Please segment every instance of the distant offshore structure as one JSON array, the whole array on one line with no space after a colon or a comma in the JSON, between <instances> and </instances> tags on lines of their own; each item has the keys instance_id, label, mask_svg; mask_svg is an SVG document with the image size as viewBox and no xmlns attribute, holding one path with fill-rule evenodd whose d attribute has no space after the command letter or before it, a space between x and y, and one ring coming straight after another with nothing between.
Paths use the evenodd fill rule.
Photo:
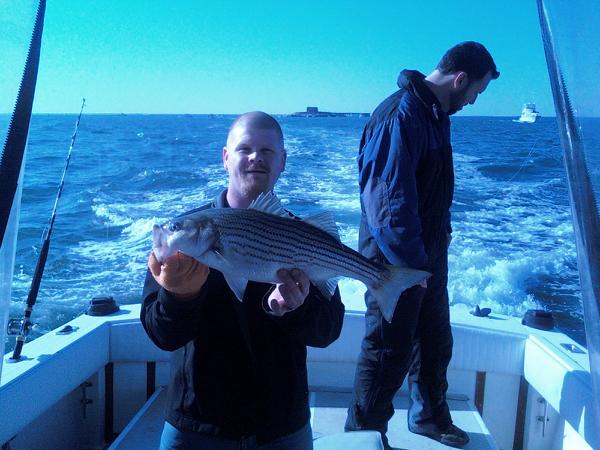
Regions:
<instances>
[{"instance_id":1,"label":"distant offshore structure","mask_svg":"<svg viewBox=\"0 0 600 450\"><path fill-rule=\"evenodd\" d=\"M308 106L305 112L296 112L289 115L292 117L370 117L370 113L363 113L349 112L351 113L333 112L319 111L318 107L312 106Z\"/></svg>"}]
</instances>

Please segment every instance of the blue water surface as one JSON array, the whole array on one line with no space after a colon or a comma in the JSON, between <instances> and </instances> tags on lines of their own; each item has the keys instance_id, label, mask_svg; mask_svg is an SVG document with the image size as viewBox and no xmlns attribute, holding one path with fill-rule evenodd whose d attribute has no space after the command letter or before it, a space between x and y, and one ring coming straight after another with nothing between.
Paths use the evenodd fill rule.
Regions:
<instances>
[{"instance_id":1,"label":"blue water surface","mask_svg":"<svg viewBox=\"0 0 600 450\"><path fill-rule=\"evenodd\" d=\"M208 115L83 115L53 231L51 249L33 318L38 325L33 336L44 333L82 313L91 297L111 294L120 304L139 303L151 241L152 225L213 199L226 185L226 174L220 157L232 116ZM449 293L453 308L491 307L494 312L521 316L529 308L553 310L559 327L580 342L584 342L581 300L567 186L555 118L543 118L534 124L515 123L510 117L454 117L453 134L456 187L453 214L454 239L450 251ZM358 143L366 117L331 117L315 118L279 117L286 137L288 164L276 190L286 207L302 217L325 209L334 212L343 242L356 249L360 211L356 167ZM22 315L41 244L40 236L49 219L76 119L73 115L33 115L31 126L10 314L16 317ZM342 294L348 309L362 310L364 286L356 280L342 280Z\"/></svg>"}]
</instances>

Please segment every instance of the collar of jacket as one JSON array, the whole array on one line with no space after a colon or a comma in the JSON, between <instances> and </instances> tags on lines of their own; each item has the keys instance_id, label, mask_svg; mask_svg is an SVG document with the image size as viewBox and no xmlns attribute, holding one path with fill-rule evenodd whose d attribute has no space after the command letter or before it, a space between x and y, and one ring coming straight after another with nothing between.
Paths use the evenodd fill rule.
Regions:
<instances>
[{"instance_id":1,"label":"collar of jacket","mask_svg":"<svg viewBox=\"0 0 600 450\"><path fill-rule=\"evenodd\" d=\"M402 70L399 75L397 80L397 84L399 88L407 90L415 95L419 99L434 118L439 121L446 114L442 111L440 103L435 95L424 82L425 75L418 71L414 70Z\"/></svg>"},{"instance_id":2,"label":"collar of jacket","mask_svg":"<svg viewBox=\"0 0 600 450\"><path fill-rule=\"evenodd\" d=\"M227 189L225 189L218 195L212 203L211 206L213 208L228 208L229 206L228 202L227 201Z\"/></svg>"}]
</instances>

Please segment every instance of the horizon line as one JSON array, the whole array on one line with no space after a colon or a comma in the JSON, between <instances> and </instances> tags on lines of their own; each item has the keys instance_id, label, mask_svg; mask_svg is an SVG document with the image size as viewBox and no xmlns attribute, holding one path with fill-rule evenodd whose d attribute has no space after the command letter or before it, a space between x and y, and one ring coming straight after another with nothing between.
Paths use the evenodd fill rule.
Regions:
<instances>
[{"instance_id":1,"label":"horizon line","mask_svg":"<svg viewBox=\"0 0 600 450\"><path fill-rule=\"evenodd\" d=\"M132 115L165 116L169 115L174 116L238 116L245 112L230 113L198 113L176 112L163 112L165 113L154 112L84 112L85 115ZM504 118L519 117L519 114L513 114L509 115L501 114L489 114L483 115L462 114L452 118L467 117L502 117ZM78 115L80 111L75 111L71 112L32 112L32 116L35 115ZM274 116L291 116L298 113L297 112L287 113L267 113ZM334 112L337 114L373 114L368 112ZM556 118L556 115L543 115L538 118ZM14 112L0 112L0 116L10 115ZM582 118L600 118L600 116L578 116ZM296 117L300 119L305 118L315 119L319 117Z\"/></svg>"}]
</instances>

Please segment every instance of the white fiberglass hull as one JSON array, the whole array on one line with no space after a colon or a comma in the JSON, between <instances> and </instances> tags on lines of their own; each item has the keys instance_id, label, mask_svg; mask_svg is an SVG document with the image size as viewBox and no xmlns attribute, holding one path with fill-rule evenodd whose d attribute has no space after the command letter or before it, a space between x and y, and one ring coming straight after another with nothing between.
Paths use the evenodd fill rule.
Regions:
<instances>
[{"instance_id":1,"label":"white fiberglass hull","mask_svg":"<svg viewBox=\"0 0 600 450\"><path fill-rule=\"evenodd\" d=\"M535 122L537 119L537 115L530 115L525 117L521 116L518 121L518 122L523 123L535 123Z\"/></svg>"}]
</instances>

